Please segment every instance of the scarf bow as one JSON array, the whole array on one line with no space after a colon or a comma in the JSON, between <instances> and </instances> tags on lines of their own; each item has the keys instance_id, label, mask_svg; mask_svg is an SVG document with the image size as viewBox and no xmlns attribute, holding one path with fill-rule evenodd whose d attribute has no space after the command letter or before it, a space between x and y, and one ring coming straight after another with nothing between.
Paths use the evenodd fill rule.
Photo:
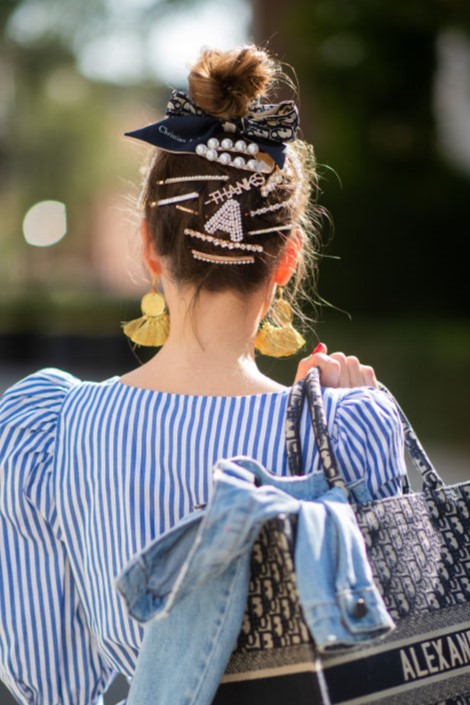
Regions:
<instances>
[{"instance_id":1,"label":"scarf bow","mask_svg":"<svg viewBox=\"0 0 470 705\"><path fill-rule=\"evenodd\" d=\"M253 104L245 117L223 120L209 115L199 108L187 93L177 90L173 90L167 107L165 119L134 131L125 134L171 152L193 153L198 144L206 144L209 138L221 132L234 133L239 136L250 138L258 144L261 150L269 154L282 169L285 159L285 143L294 140L299 121L298 111L294 101L283 101L277 104Z\"/></svg>"}]
</instances>

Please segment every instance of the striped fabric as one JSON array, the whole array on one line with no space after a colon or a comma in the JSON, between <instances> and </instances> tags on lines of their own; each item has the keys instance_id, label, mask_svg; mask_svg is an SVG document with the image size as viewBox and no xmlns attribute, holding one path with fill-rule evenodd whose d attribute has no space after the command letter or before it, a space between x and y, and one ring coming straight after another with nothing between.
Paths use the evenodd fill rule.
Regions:
<instances>
[{"instance_id":1,"label":"striped fabric","mask_svg":"<svg viewBox=\"0 0 470 705\"><path fill-rule=\"evenodd\" d=\"M240 397L201 397L142 390L123 385L116 377L102 383L82 382L64 372L50 369L39 372L14 385L0 400L0 676L20 703L51 705L91 705L98 702L117 671L132 677L142 636L142 626L127 618L124 604L114 587L114 580L131 557L198 504L206 502L210 493L211 469L218 458L242 454L252 456L274 472L284 476L288 472L283 433L288 391ZM333 445L347 482L366 476L373 495L380 497L399 492L400 476L404 471L402 429L394 407L380 391L364 388L325 390L324 399ZM305 469L318 472L318 458L306 412L301 425Z\"/></svg>"}]
</instances>

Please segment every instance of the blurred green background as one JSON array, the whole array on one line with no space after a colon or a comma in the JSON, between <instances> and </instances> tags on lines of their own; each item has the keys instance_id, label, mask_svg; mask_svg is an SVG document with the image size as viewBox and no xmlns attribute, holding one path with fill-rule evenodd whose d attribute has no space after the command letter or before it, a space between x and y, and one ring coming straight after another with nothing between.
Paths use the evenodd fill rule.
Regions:
<instances>
[{"instance_id":1,"label":"blurred green background","mask_svg":"<svg viewBox=\"0 0 470 705\"><path fill-rule=\"evenodd\" d=\"M169 85L183 87L188 65L202 44L225 47L251 40L266 46L294 69L299 85L303 137L314 143L321 173L321 202L330 210L335 228L326 228L319 284L320 297L331 304L305 311L317 318L308 335L309 349L319 340L375 366L379 378L396 393L446 480L465 476L470 452L468 401L470 392L467 242L470 230L470 3L459 0L186 0L0 0L0 346L0 391L22 375L41 366L56 365L95 379L122 373L137 363L120 330L120 322L139 314L139 300L148 283L140 265L136 217L131 204L137 193L142 150L121 137L123 132L156 119L165 108ZM298 361L259 360L264 370L288 384ZM45 201L60 202L41 211L29 209Z\"/></svg>"},{"instance_id":2,"label":"blurred green background","mask_svg":"<svg viewBox=\"0 0 470 705\"><path fill-rule=\"evenodd\" d=\"M185 74L200 45L225 46L252 40L270 48L281 60L294 67L299 86L303 136L314 143L321 173L321 201L331 212L335 228L326 227L319 285L320 296L333 305L320 307L309 335L309 347L318 339L374 364L381 379L393 388L426 440L464 447L469 446L467 403L470 387L467 252L470 185L470 5L463 0L325 0L212 2L175 0L1 0L2 43L0 49L0 347L3 387L20 371L51 363L94 377L121 373L136 362L120 333L120 322L139 313L139 298L148 283L140 265L136 218L131 204L138 191L141 148L123 139L122 132L157 118L165 107L169 84L185 87ZM65 204L67 234L55 244L35 246L34 237L54 240L53 216L34 226L42 232L25 235L25 214L37 203L52 200ZM260 361L262 366L283 381L290 381L295 362Z\"/></svg>"}]
</instances>

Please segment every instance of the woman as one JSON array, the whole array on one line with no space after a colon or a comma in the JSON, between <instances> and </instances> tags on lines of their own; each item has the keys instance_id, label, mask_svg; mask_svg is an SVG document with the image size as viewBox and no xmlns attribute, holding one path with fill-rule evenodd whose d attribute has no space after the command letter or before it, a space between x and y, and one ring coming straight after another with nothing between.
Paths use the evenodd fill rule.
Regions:
<instances>
[{"instance_id":1,"label":"woman","mask_svg":"<svg viewBox=\"0 0 470 705\"><path fill-rule=\"evenodd\" d=\"M144 547L209 498L211 469L218 458L248 454L279 475L285 474L284 416L289 390L258 371L253 348L275 355L293 354L304 342L291 325L292 313L283 289L304 266L308 241L306 231L315 224L315 211L308 220L308 203L315 172L309 152L295 137L297 110L291 101L268 107L262 101L279 71L266 52L250 47L228 52L204 51L189 75L189 95L174 91L164 120L130 134L157 147L146 176L142 198L142 234L145 263L155 283L143 302L143 317L126 325L125 332L136 344L164 345L149 362L128 374L99 383L83 382L60 370L43 370L18 383L2 397L0 413L0 676L20 703L86 705L98 702L116 672L133 675L142 638L142 628L128 616L113 583L128 561ZM364 478L373 497L398 493L403 469L401 427L394 408L377 389L373 370L339 353L328 358L323 348L299 364L298 378L312 365L321 365L325 385L324 400L336 450L347 483ZM301 431L307 468L318 469L318 458L309 424L304 422Z\"/></svg>"}]
</instances>

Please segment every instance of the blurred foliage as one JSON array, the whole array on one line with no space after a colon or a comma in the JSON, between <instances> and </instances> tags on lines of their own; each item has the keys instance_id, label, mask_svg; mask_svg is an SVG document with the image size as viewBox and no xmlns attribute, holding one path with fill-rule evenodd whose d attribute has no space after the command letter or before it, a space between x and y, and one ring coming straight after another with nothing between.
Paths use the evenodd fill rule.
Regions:
<instances>
[{"instance_id":1,"label":"blurred foliage","mask_svg":"<svg viewBox=\"0 0 470 705\"><path fill-rule=\"evenodd\" d=\"M124 91L121 86L92 82L80 74L70 38L71 24L59 25L20 44L5 31L14 11L24 6L58 10L58 2L12 2L1 5L0 23L3 33L0 48L0 79L2 86L0 97L0 208L2 215L0 238L2 254L0 261L0 304L32 290L36 290L101 289L100 277L93 259L93 239L96 234L96 219L102 203L111 194L125 192L124 179L129 178L136 182L138 175L135 149L121 150L122 134L138 111L141 116L149 103L158 103L160 97L159 86L145 81ZM28 246L22 236L22 220L27 210L36 202L52 198L63 201L67 206L68 236L53 248L36 248ZM65 1L60 10L69 21L85 8ZM90 1L87 5L98 25L106 3ZM76 8L71 15L64 11L65 5Z\"/></svg>"},{"instance_id":2,"label":"blurred foliage","mask_svg":"<svg viewBox=\"0 0 470 705\"><path fill-rule=\"evenodd\" d=\"M315 334L333 348L355 353L374 364L414 417L422 418L426 434L462 441L467 440L465 400L469 389L470 336L468 323L466 246L470 170L454 161L441 142L441 117L436 107L436 79L440 70L439 43L453 31L470 37L470 4L463 0L332 0L258 0L254 4L254 40L271 47L281 59L295 67L300 86L302 129L306 138L314 143L321 173L321 201L331 211L335 230L321 263L320 294L334 305L324 308ZM119 149L123 129L146 119L148 109L160 108L168 92L152 78L124 87L89 81L77 70L77 51L88 39L113 31L113 22L136 29L143 38L159 13L186 0L127 2L120 18L111 20L106 0L2 0L0 7L0 82L0 208L2 212L0 274L0 331L17 336L28 330L39 347L46 337L78 335L114 336L121 322L138 313L138 305L107 291L95 270L92 249L96 212L109 193L124 192L124 178L136 181L137 163L133 149ZM23 214L35 201L53 197L67 203L70 234L60 243L47 251L27 246L20 234ZM49 29L21 43L5 31L16 11L27 6L49 13ZM294 363L260 360L265 371L288 383ZM442 414L451 393L453 401L448 414ZM470 102L470 79L467 75L467 98ZM334 308L349 312L353 321Z\"/></svg>"},{"instance_id":3,"label":"blurred foliage","mask_svg":"<svg viewBox=\"0 0 470 705\"><path fill-rule=\"evenodd\" d=\"M331 209L335 225L335 237L330 252L341 256L341 263L325 261L321 269L323 296L349 311L378 315L403 313L408 316L433 315L468 315L468 306L466 261L460 255L468 230L468 194L470 183L470 166L466 173L452 163L438 143L434 96L438 57L438 41L449 28L465 31L470 39L470 4L464 0L405 0L391 3L386 0L300 0L294 5L278 1L274 22L284 30L273 36L272 43L279 54L295 67L299 79L304 133L309 141L314 141L319 162L330 167L339 175L336 179L329 168L323 168L323 202ZM269 25L268 0L262 3L266 37L274 27ZM470 106L470 73L467 80L467 101Z\"/></svg>"}]
</instances>

